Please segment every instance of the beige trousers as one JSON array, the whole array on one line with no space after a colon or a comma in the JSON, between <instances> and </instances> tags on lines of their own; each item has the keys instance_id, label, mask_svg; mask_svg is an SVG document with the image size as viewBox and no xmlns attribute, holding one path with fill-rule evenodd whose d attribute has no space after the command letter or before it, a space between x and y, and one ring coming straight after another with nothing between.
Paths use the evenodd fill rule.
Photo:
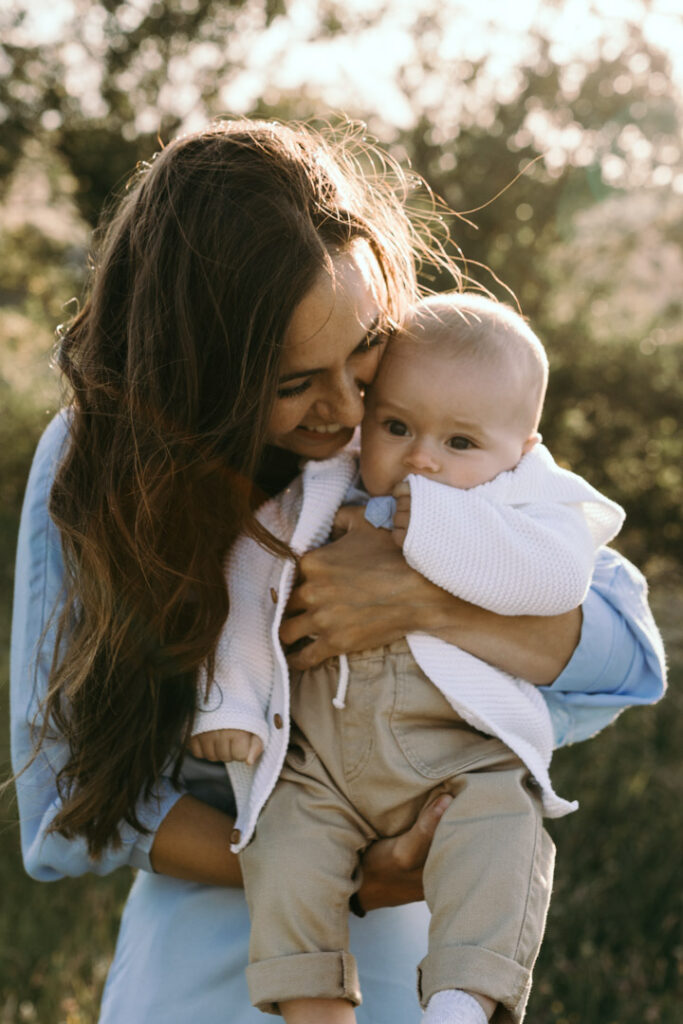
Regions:
<instances>
[{"instance_id":1,"label":"beige trousers","mask_svg":"<svg viewBox=\"0 0 683 1024\"><path fill-rule=\"evenodd\" d=\"M428 953L418 967L418 992L423 1007L434 992L453 987L482 993L500 1002L492 1021L498 1024L522 1021L529 993L532 969L543 934L552 881L554 845L542 826L539 796L526 768L502 743L467 726L415 663L404 639L381 649L351 655L347 707L340 711L330 705L337 686L336 663L326 663L293 679L291 745L280 780L260 817L254 839L240 855L252 925L247 981L254 1006L277 1014L279 1001L302 997L345 998L357 1006L361 1000L355 961L348 951L348 901L360 883L357 861L364 848L378 837L395 835L409 828L432 791L446 789L456 797L439 823L424 869L425 897L432 913Z\"/></svg>"}]
</instances>

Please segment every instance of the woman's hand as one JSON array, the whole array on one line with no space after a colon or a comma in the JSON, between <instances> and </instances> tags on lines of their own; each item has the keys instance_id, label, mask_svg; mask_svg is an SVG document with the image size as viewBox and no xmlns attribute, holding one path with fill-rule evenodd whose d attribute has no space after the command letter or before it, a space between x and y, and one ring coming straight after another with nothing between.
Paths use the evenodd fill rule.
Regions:
<instances>
[{"instance_id":1,"label":"woman's hand","mask_svg":"<svg viewBox=\"0 0 683 1024\"><path fill-rule=\"evenodd\" d=\"M454 798L443 792L434 795L421 811L416 822L410 830L396 837L377 841L366 850L361 860L362 882L357 897L363 911L382 907L399 905L423 899L422 870L437 826L443 814Z\"/></svg>"},{"instance_id":2,"label":"woman's hand","mask_svg":"<svg viewBox=\"0 0 683 1024\"><path fill-rule=\"evenodd\" d=\"M315 666L332 656L388 644L412 632L425 632L456 645L496 667L539 686L549 684L559 675L571 656L580 637L582 617L580 608L559 616L503 616L464 602L426 580L407 565L389 530L375 528L364 520L364 509L357 507L341 507L334 522L347 532L339 540L301 556L300 577L288 604L288 616L281 625L280 638L286 650L312 636L313 640L288 655L289 666L299 670Z\"/></svg>"},{"instance_id":3,"label":"woman's hand","mask_svg":"<svg viewBox=\"0 0 683 1024\"><path fill-rule=\"evenodd\" d=\"M410 615L410 606L420 582L444 595L407 566L389 531L375 528L365 521L363 508L344 507L336 514L335 529L346 531L339 540L303 555L300 561L300 576L290 598L286 617L281 627L280 637L285 650L308 636L315 639L288 657L291 666L300 669L314 666L339 653L367 649L391 642L405 635L415 624Z\"/></svg>"}]
</instances>

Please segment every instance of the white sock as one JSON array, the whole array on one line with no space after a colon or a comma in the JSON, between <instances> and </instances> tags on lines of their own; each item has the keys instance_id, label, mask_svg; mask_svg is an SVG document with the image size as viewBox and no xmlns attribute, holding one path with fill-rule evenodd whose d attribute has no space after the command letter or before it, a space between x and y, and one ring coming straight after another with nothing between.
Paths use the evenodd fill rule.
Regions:
<instances>
[{"instance_id":1,"label":"white sock","mask_svg":"<svg viewBox=\"0 0 683 1024\"><path fill-rule=\"evenodd\" d=\"M469 994L461 990L441 990L432 996L422 1018L422 1024L487 1024L487 1017L480 1003Z\"/></svg>"}]
</instances>

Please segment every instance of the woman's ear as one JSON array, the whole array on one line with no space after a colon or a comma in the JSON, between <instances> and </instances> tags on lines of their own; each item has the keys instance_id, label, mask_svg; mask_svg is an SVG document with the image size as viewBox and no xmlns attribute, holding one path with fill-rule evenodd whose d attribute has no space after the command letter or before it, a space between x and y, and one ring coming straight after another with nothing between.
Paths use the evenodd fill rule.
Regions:
<instances>
[{"instance_id":1,"label":"woman's ear","mask_svg":"<svg viewBox=\"0 0 683 1024\"><path fill-rule=\"evenodd\" d=\"M522 450L522 454L524 455L531 451L536 445L542 441L542 435L537 432L532 435L524 442Z\"/></svg>"}]
</instances>

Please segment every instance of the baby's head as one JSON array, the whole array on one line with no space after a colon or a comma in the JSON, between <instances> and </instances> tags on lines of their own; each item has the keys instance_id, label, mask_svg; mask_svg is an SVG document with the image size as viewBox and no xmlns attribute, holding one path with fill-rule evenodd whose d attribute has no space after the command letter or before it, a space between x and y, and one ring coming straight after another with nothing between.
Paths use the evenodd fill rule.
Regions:
<instances>
[{"instance_id":1,"label":"baby's head","mask_svg":"<svg viewBox=\"0 0 683 1024\"><path fill-rule=\"evenodd\" d=\"M388 347L368 395L362 428L361 477L370 495L387 494L410 473L417 473L451 486L469 488L491 480L501 472L512 469L539 440L538 427L547 383L548 363L543 346L523 318L511 308L477 294L449 293L428 298L418 305Z\"/></svg>"}]
</instances>

